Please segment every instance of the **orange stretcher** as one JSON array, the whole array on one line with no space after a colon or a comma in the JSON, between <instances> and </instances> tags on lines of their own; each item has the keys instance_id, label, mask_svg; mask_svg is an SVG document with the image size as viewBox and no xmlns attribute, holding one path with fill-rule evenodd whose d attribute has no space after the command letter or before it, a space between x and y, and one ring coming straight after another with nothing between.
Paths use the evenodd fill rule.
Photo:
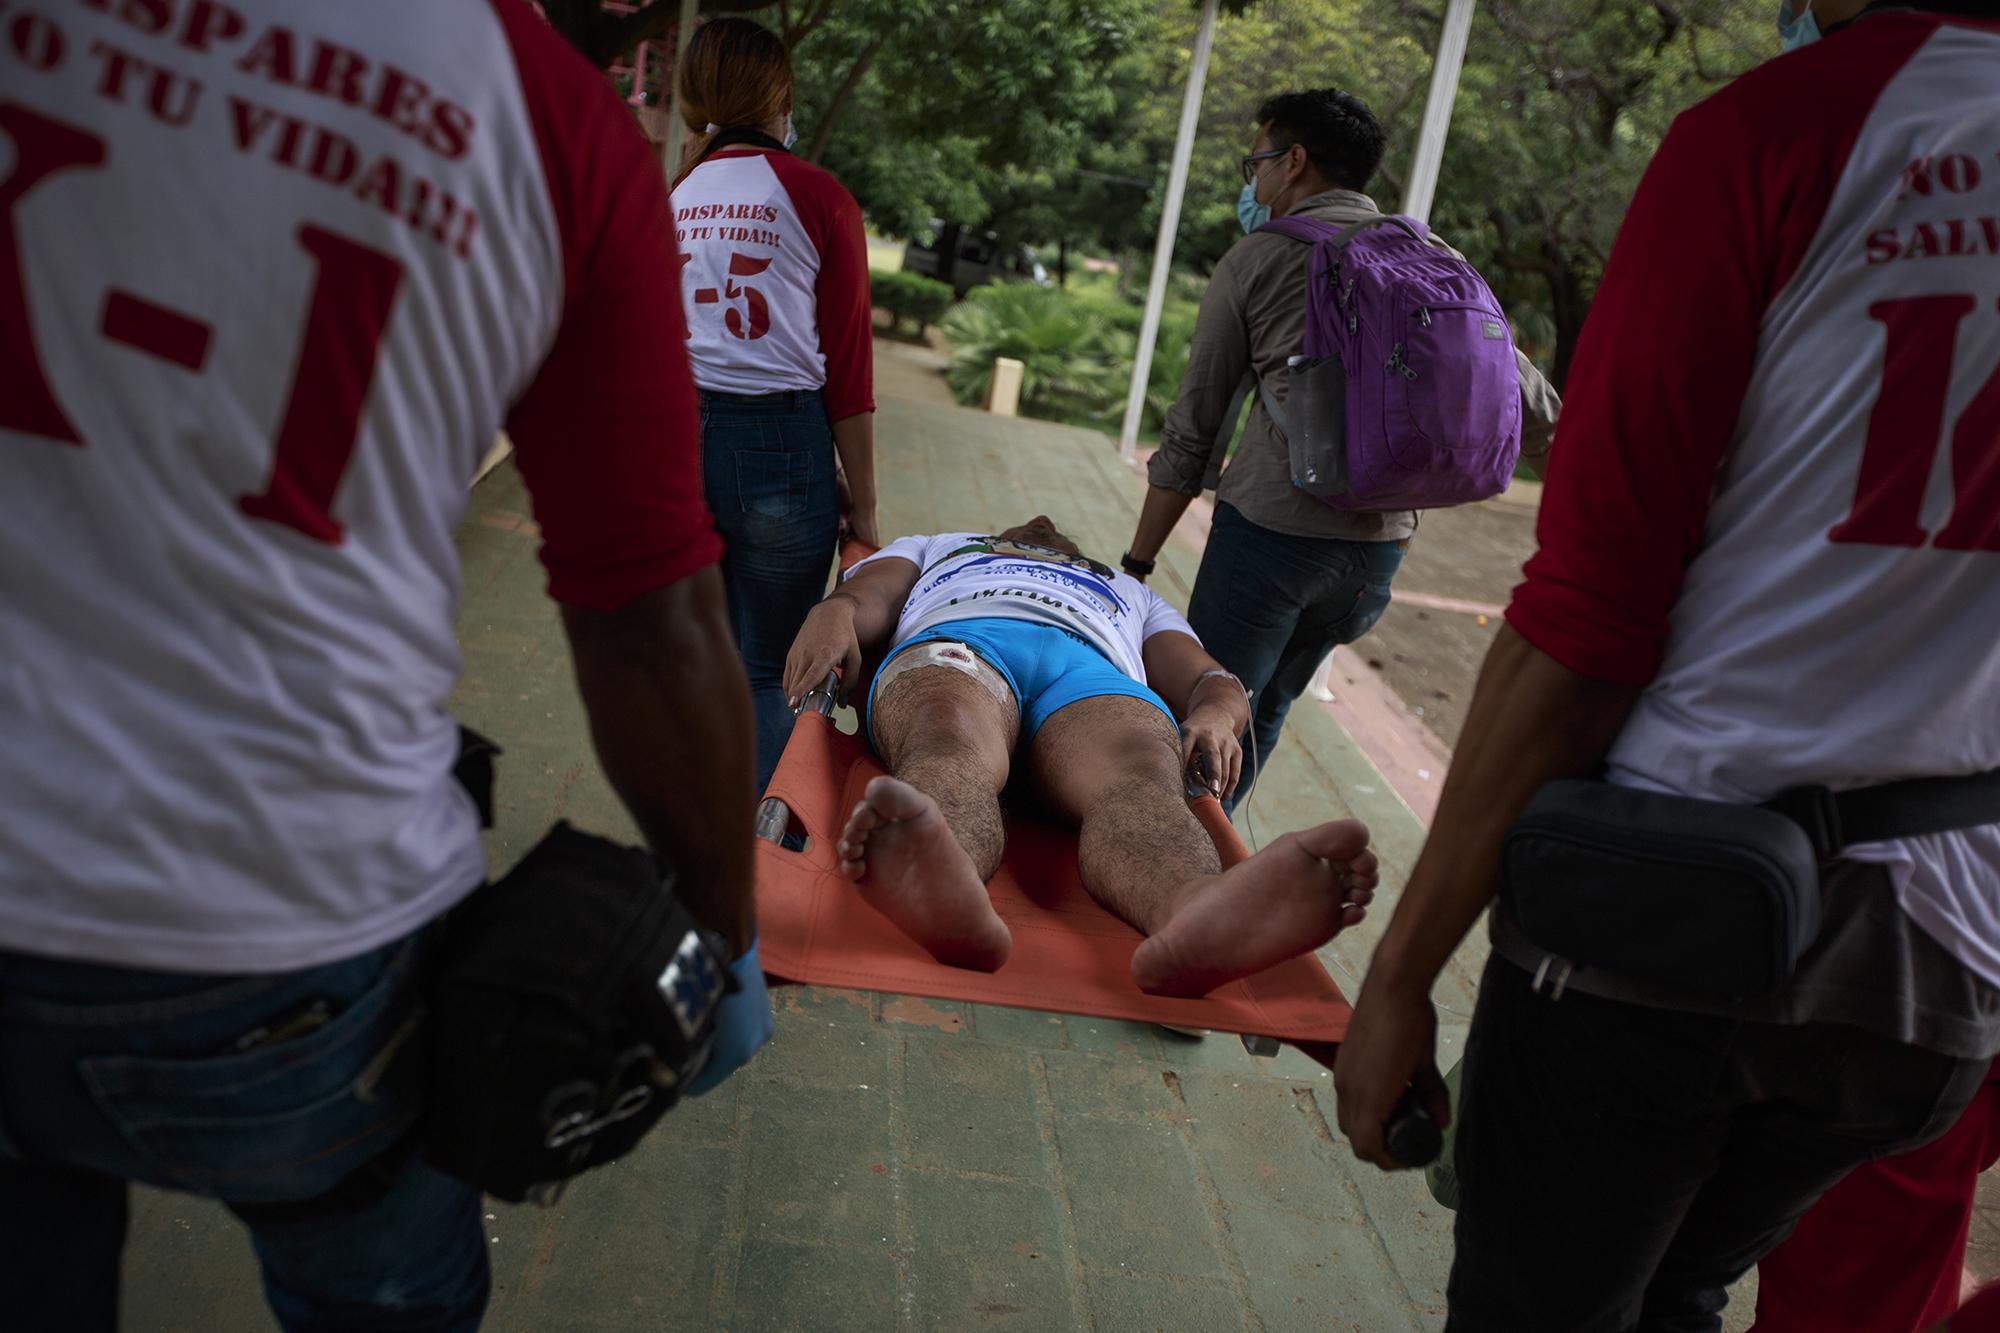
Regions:
<instances>
[{"instance_id":1,"label":"orange stretcher","mask_svg":"<svg viewBox=\"0 0 2000 1333\"><path fill-rule=\"evenodd\" d=\"M1308 954L1193 1000L1142 993L1131 979L1130 964L1141 935L1091 899L1078 877L1074 832L1017 812L1008 814L1006 854L988 889L1016 944L1007 963L991 974L943 965L861 899L852 884L838 873L836 839L869 780L885 772L861 737L841 733L833 723L833 691L823 687L805 700L759 815L756 884L761 960L767 973L785 980L1241 1033L1248 1050L1271 1056L1283 1040L1330 1066L1351 1014L1349 1005L1321 963ZM1246 851L1216 799L1204 791L1190 802L1227 866L1245 858Z\"/></svg>"},{"instance_id":2,"label":"orange stretcher","mask_svg":"<svg viewBox=\"0 0 2000 1333\"><path fill-rule=\"evenodd\" d=\"M1140 934L1096 903L1080 883L1073 832L1010 809L1006 817L1008 848L988 888L996 909L1015 936L1009 962L991 974L941 964L864 901L837 869L836 838L867 782L884 771L862 737L841 733L834 724L837 681L831 677L802 701L790 740L758 812L756 883L761 963L771 979L1234 1032L1253 1055L1274 1056L1285 1042L1331 1070L1352 1015L1351 1007L1316 956L1305 955L1191 1000L1140 992L1129 972ZM1424 1166L1438 1156L1442 1137L1414 1088L1407 1089L1385 1128L1391 1153L1407 1166ZM1248 855L1216 798L1195 786L1187 797L1227 867ZM843 572L873 550L850 539L842 551ZM877 662L867 661L854 687L864 699Z\"/></svg>"}]
</instances>

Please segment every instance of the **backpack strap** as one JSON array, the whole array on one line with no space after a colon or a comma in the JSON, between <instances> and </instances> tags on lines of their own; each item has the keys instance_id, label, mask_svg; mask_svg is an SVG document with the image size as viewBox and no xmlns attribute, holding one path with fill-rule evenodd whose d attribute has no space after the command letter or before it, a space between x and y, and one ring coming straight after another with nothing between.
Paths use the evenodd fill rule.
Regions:
<instances>
[{"instance_id":1,"label":"backpack strap","mask_svg":"<svg viewBox=\"0 0 2000 1333\"><path fill-rule=\"evenodd\" d=\"M1337 241L1343 231L1338 225L1321 220L1294 216L1270 219L1256 228L1255 232L1274 232L1308 244L1316 243L1323 240Z\"/></svg>"},{"instance_id":2,"label":"backpack strap","mask_svg":"<svg viewBox=\"0 0 2000 1333\"><path fill-rule=\"evenodd\" d=\"M1377 214L1362 221L1344 226L1318 219L1296 216L1275 218L1259 226L1255 231L1271 231L1310 244L1327 240L1338 248L1346 245L1362 232L1387 224L1398 226L1415 239L1428 243L1430 239L1427 227L1423 223L1403 215Z\"/></svg>"},{"instance_id":3,"label":"backpack strap","mask_svg":"<svg viewBox=\"0 0 2000 1333\"><path fill-rule=\"evenodd\" d=\"M1429 244L1430 236L1426 225L1404 215L1379 214L1369 219L1350 226L1340 232L1332 241L1338 247L1343 247L1362 232L1388 224L1398 226L1416 240Z\"/></svg>"},{"instance_id":4,"label":"backpack strap","mask_svg":"<svg viewBox=\"0 0 2000 1333\"><path fill-rule=\"evenodd\" d=\"M1311 245L1324 241L1342 244L1342 227L1324 220L1293 216L1270 219L1254 230L1258 232L1269 231ZM1286 424L1284 411L1275 394L1259 375L1252 371L1247 373L1247 378L1253 381L1268 418L1281 439L1286 438Z\"/></svg>"},{"instance_id":5,"label":"backpack strap","mask_svg":"<svg viewBox=\"0 0 2000 1333\"><path fill-rule=\"evenodd\" d=\"M1268 417L1281 439L1287 438L1285 413L1272 390L1257 376L1253 372L1252 376L1256 381L1256 386Z\"/></svg>"}]
</instances>

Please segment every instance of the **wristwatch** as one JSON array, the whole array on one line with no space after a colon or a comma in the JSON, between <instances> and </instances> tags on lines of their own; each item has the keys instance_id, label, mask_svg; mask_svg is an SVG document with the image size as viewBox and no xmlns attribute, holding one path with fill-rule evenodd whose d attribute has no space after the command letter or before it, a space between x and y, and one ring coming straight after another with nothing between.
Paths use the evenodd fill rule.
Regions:
<instances>
[{"instance_id":1,"label":"wristwatch","mask_svg":"<svg viewBox=\"0 0 2000 1333\"><path fill-rule=\"evenodd\" d=\"M1133 556L1128 549L1121 557L1121 565L1125 571L1136 577L1143 578L1153 573L1156 567L1156 559L1139 559Z\"/></svg>"}]
</instances>

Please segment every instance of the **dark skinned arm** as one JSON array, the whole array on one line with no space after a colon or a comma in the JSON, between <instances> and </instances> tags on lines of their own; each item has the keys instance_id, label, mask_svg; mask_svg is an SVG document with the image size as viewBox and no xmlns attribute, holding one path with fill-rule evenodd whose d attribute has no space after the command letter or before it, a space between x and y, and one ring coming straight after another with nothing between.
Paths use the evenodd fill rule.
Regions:
<instances>
[{"instance_id":1,"label":"dark skinned arm","mask_svg":"<svg viewBox=\"0 0 2000 1333\"><path fill-rule=\"evenodd\" d=\"M595 749L603 769L654 851L676 868L676 892L700 923L723 934L737 956L755 937L752 864L755 785L752 719L748 687L727 619L723 583L713 566L674 583L639 596L612 612L598 612L564 604L562 614ZM689 779L698 764L699 780Z\"/></svg>"},{"instance_id":2,"label":"dark skinned arm","mask_svg":"<svg viewBox=\"0 0 2000 1333\"><path fill-rule=\"evenodd\" d=\"M1428 995L1445 963L1498 890L1502 836L1539 788L1551 779L1595 775L1639 697L1640 689L1576 674L1536 648L1509 626L1503 626L1482 668L1467 721L1440 799L1432 831L1371 962L1335 1071L1339 1124L1358 1156L1390 1170L1400 1165L1387 1154L1383 1129L1403 1089L1414 1080L1429 1096L1431 1112L1442 1126L1448 1117L1435 1059L1435 1018Z\"/></svg>"},{"instance_id":3,"label":"dark skinned arm","mask_svg":"<svg viewBox=\"0 0 2000 1333\"><path fill-rule=\"evenodd\" d=\"M859 568L809 614L788 654L784 678L786 696L794 709L805 695L820 684L829 671L840 670L844 693L858 677L865 651L887 643L921 571L915 563L899 557L887 557Z\"/></svg>"}]
</instances>

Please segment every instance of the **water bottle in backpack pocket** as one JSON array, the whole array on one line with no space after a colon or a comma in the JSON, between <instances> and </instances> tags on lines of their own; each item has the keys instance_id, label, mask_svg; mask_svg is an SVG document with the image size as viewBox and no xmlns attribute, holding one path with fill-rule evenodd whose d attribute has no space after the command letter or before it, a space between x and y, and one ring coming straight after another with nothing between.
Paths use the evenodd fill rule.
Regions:
<instances>
[{"instance_id":1,"label":"water bottle in backpack pocket","mask_svg":"<svg viewBox=\"0 0 2000 1333\"><path fill-rule=\"evenodd\" d=\"M1293 484L1316 498L1341 494L1348 490L1345 421L1346 370L1338 355L1310 356L1299 355L1289 358L1286 371L1287 393L1283 406L1260 382L1259 387L1266 411L1285 435Z\"/></svg>"},{"instance_id":2,"label":"water bottle in backpack pocket","mask_svg":"<svg viewBox=\"0 0 2000 1333\"><path fill-rule=\"evenodd\" d=\"M1465 259L1431 244L1422 222L1387 215L1346 228L1302 217L1280 218L1262 226L1310 245L1303 354L1287 364L1287 401L1281 414L1266 388L1265 406L1286 433L1294 484L1330 506L1354 511L1438 507L1486 499L1506 489L1519 453L1521 430L1520 378L1505 315L1482 277Z\"/></svg>"}]
</instances>

